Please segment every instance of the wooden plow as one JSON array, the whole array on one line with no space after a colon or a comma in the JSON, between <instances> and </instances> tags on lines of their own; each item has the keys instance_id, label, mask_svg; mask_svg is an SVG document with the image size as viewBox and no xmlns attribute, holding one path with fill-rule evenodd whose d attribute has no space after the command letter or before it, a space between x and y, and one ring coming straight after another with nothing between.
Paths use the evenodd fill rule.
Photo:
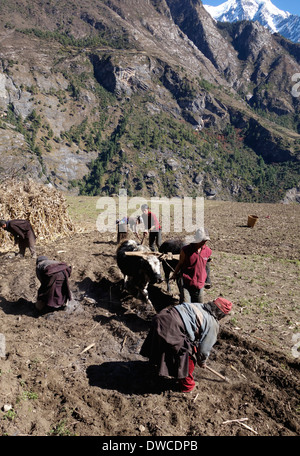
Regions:
<instances>
[{"instance_id":1,"label":"wooden plow","mask_svg":"<svg viewBox=\"0 0 300 456\"><path fill-rule=\"evenodd\" d=\"M150 256L154 256L158 257L159 260L179 260L179 254L174 254L171 252L166 253L142 251L128 251L124 253L129 256L140 256L145 257Z\"/></svg>"}]
</instances>

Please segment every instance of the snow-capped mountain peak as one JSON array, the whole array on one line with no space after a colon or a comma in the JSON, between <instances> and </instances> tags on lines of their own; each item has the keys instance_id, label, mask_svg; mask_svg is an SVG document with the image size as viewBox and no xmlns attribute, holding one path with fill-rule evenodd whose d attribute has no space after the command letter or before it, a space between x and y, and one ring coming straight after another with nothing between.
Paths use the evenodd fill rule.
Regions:
<instances>
[{"instance_id":1,"label":"snow-capped mountain peak","mask_svg":"<svg viewBox=\"0 0 300 456\"><path fill-rule=\"evenodd\" d=\"M215 20L222 22L234 22L242 20L246 20L257 21L267 28L273 33L279 33L283 36L293 41L298 42L300 41L300 17L279 9L269 0L228 0L218 6L211 6L205 3L203 6Z\"/></svg>"}]
</instances>

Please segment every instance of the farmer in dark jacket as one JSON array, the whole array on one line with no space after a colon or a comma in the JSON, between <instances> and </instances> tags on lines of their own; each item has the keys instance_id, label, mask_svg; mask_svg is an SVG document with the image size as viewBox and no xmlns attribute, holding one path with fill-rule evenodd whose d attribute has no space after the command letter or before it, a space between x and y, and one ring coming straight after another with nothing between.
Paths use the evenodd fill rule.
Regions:
<instances>
[{"instance_id":1,"label":"farmer in dark jacket","mask_svg":"<svg viewBox=\"0 0 300 456\"><path fill-rule=\"evenodd\" d=\"M70 289L68 280L71 274L72 267L67 265L66 263L53 260L49 260L46 256L38 256L36 263L36 273L37 277L41 283L40 287L38 291L36 306L37 310L43 311L44 310L49 310L62 309L67 305L68 301L72 299L72 295Z\"/></svg>"},{"instance_id":2,"label":"farmer in dark jacket","mask_svg":"<svg viewBox=\"0 0 300 456\"><path fill-rule=\"evenodd\" d=\"M141 348L140 354L149 359L150 363L156 367L159 375L165 377L173 377L179 380L180 391L185 393L193 390L195 386L195 382L193 377L193 373L196 363L201 367L205 368L207 360L213 347L217 340L217 336L219 331L219 320L226 316L230 311L232 307L232 302L220 297L213 301L205 304L197 303L184 303L163 310L153 317L151 328Z\"/></svg>"},{"instance_id":3,"label":"farmer in dark jacket","mask_svg":"<svg viewBox=\"0 0 300 456\"><path fill-rule=\"evenodd\" d=\"M12 234L14 238L15 242L19 247L19 255L24 258L26 248L30 248L29 249L33 258L36 258L36 250L35 246L36 242L36 237L32 227L28 220L18 219L13 220L0 220L0 227Z\"/></svg>"}]
</instances>

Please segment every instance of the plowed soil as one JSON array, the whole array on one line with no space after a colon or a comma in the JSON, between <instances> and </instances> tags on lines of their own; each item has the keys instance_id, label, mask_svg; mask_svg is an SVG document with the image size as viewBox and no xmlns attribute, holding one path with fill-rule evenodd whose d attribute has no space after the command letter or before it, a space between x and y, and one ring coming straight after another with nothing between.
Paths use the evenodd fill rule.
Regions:
<instances>
[{"instance_id":1,"label":"plowed soil","mask_svg":"<svg viewBox=\"0 0 300 456\"><path fill-rule=\"evenodd\" d=\"M11 436L48 436L52 435L89 436L298 436L300 431L299 373L300 319L299 295L300 247L300 205L209 202L205 210L205 224L211 235L209 246L213 249L212 288L206 291L206 301L222 295L234 303L232 314L222 320L219 337L207 365L230 380L226 382L210 371L196 367L195 378L200 384L190 395L176 392L173 379L158 379L139 351L149 329L152 316L162 308L178 303L178 294L173 282L171 295L167 293L165 283L149 287L154 308L150 309L140 300L121 291L122 276L116 264L116 235L108 233L100 233L92 222L85 231L47 245L37 244L38 254L65 261L73 267L71 278L73 300L66 310L37 315L34 306L39 284L35 274L35 262L28 254L24 260L3 252L0 267L0 332L5 339L5 348L0 359L0 434ZM259 218L254 228L247 227L247 214L256 214ZM173 237L164 233L162 238Z\"/></svg>"}]
</instances>

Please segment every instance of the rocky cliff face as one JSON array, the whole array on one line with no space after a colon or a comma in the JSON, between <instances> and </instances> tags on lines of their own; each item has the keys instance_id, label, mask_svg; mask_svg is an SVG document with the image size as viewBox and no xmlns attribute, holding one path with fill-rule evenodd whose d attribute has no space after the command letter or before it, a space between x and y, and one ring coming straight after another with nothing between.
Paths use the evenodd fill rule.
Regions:
<instances>
[{"instance_id":1,"label":"rocky cliff face","mask_svg":"<svg viewBox=\"0 0 300 456\"><path fill-rule=\"evenodd\" d=\"M155 0L55 1L2 1L0 24L0 167L1 179L10 174L26 174L64 190L94 194L117 193L121 186L133 194L177 196L189 195L252 200L281 198L287 189L298 186L299 173L299 98L292 95L292 76L300 72L298 46L271 34L257 23L242 22L229 25L216 25L198 0ZM269 189L280 184L281 195Z\"/></svg>"}]
</instances>

